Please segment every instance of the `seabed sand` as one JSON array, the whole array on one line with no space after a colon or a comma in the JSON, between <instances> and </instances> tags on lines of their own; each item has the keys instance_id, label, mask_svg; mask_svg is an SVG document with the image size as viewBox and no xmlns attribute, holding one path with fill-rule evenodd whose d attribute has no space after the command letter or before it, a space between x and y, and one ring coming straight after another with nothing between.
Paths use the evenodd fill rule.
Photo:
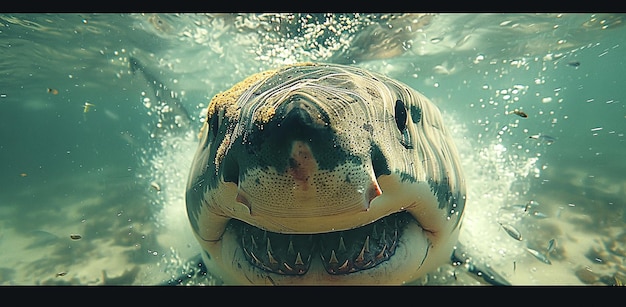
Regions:
<instances>
[{"instance_id":1,"label":"seabed sand","mask_svg":"<svg viewBox=\"0 0 626 307\"><path fill-rule=\"evenodd\" d=\"M174 268L184 261L176 257L186 251L198 253L195 242L174 239L170 233L160 234L164 229L155 220L155 205L149 201L150 185L140 185L134 176L117 176L113 174L86 174L56 179L54 188L44 185L30 186L24 194L37 195L37 206L24 197L3 200L11 204L1 208L6 211L10 208L17 208L21 211L3 212L3 216L10 216L11 220L2 220L0 227L0 284L7 285L99 285L160 284L176 273ZM189 247L179 247L180 252L169 248L178 242ZM73 234L80 234L80 239L69 238ZM102 177L107 178L107 184L102 184ZM64 191L74 191L69 197Z\"/></svg>"},{"instance_id":2,"label":"seabed sand","mask_svg":"<svg viewBox=\"0 0 626 307\"><path fill-rule=\"evenodd\" d=\"M626 259L626 232L623 202L611 202L626 198L626 180L613 181L597 178L593 182L589 180L589 170L582 168L570 168L562 170L555 166L544 171L541 177L543 181L551 183L531 200L538 206L530 209L521 220L522 241L517 241L502 231L497 235L502 242L484 250L494 269L514 285L618 285L626 282L626 267L624 263ZM529 253L525 248L530 248L539 252L550 260L551 264L546 264ZM556 239L556 247L549 254L547 250L550 239ZM531 211L539 211L546 215L540 218L532 215ZM506 253L514 254L514 250L522 250L514 257Z\"/></svg>"}]
</instances>

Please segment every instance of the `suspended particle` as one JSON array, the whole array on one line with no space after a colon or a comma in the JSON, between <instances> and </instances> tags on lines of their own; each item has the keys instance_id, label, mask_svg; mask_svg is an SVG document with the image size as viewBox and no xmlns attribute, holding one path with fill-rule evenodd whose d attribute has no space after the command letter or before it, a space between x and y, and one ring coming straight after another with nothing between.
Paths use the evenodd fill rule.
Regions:
<instances>
[{"instance_id":1,"label":"suspended particle","mask_svg":"<svg viewBox=\"0 0 626 307\"><path fill-rule=\"evenodd\" d=\"M519 116L523 118L527 118L529 116L526 113L520 110L517 109L512 112L512 113Z\"/></svg>"},{"instance_id":2,"label":"suspended particle","mask_svg":"<svg viewBox=\"0 0 626 307\"><path fill-rule=\"evenodd\" d=\"M514 227L508 224L499 223L508 235L517 240L520 241L522 240L522 236L520 232Z\"/></svg>"}]
</instances>

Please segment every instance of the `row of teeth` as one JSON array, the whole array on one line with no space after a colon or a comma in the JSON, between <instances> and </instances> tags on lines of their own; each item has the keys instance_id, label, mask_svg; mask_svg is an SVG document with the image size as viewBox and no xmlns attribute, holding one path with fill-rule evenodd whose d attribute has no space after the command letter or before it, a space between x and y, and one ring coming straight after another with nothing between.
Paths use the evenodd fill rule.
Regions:
<instances>
[{"instance_id":1,"label":"row of teeth","mask_svg":"<svg viewBox=\"0 0 626 307\"><path fill-rule=\"evenodd\" d=\"M309 239L299 239L303 242L307 242L310 244L300 244L309 248L299 249L298 253L294 247L294 242L293 237L289 237L289 243L286 249L282 246L272 247L272 240L270 237L278 234L269 233L266 231L260 230L263 234L263 239L255 239L255 234L242 235L242 246L247 259L254 265L265 270L281 274L290 275L298 275L305 274L310 265L314 246L313 241L313 235L308 235ZM257 241L266 242L264 249L260 249ZM275 238L274 242L284 241L284 239ZM286 259L289 258L294 260L289 263Z\"/></svg>"},{"instance_id":2,"label":"row of teeth","mask_svg":"<svg viewBox=\"0 0 626 307\"><path fill-rule=\"evenodd\" d=\"M399 230L408 221L400 216L382 219L370 224L354 230L312 235L281 234L266 231L243 223L241 234L241 244L245 255L249 262L258 267L267 271L287 275L301 275L306 273L309 268L313 254L319 249L319 255L326 270L330 274L345 274L371 268L389 259L394 253L398 243ZM329 246L327 242L337 242L336 248Z\"/></svg>"},{"instance_id":3,"label":"row of teeth","mask_svg":"<svg viewBox=\"0 0 626 307\"><path fill-rule=\"evenodd\" d=\"M374 244L370 244L370 235L366 236L363 244L358 254L354 258L354 254L349 252L345 245L343 237L339 238L339 247L335 253L335 249L331 249L328 257L324 256L324 252L320 253L321 258L327 272L331 274L343 274L350 273L371 268L390 258L393 254L397 245L398 231L394 230L392 238L387 237L384 230L380 239ZM353 241L355 246L359 241Z\"/></svg>"}]
</instances>

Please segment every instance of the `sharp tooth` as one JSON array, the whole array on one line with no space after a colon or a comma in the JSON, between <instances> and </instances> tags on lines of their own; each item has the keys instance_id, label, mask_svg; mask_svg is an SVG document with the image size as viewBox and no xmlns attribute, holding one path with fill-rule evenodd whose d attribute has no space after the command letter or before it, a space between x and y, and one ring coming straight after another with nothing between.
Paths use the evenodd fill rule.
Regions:
<instances>
[{"instance_id":1,"label":"sharp tooth","mask_svg":"<svg viewBox=\"0 0 626 307\"><path fill-rule=\"evenodd\" d=\"M290 237L287 253L290 254L294 254L295 252L293 245L293 241L291 239L291 235Z\"/></svg>"},{"instance_id":2,"label":"sharp tooth","mask_svg":"<svg viewBox=\"0 0 626 307\"><path fill-rule=\"evenodd\" d=\"M382 236L383 240L386 240L386 230L384 227L382 231Z\"/></svg>"},{"instance_id":3,"label":"sharp tooth","mask_svg":"<svg viewBox=\"0 0 626 307\"><path fill-rule=\"evenodd\" d=\"M360 263L364 260L364 249L363 247L359 254L355 260L355 262Z\"/></svg>"},{"instance_id":4,"label":"sharp tooth","mask_svg":"<svg viewBox=\"0 0 626 307\"><path fill-rule=\"evenodd\" d=\"M394 237L392 243L390 247L390 250L394 250L397 244L398 234L397 228L394 232Z\"/></svg>"},{"instance_id":5,"label":"sharp tooth","mask_svg":"<svg viewBox=\"0 0 626 307\"><path fill-rule=\"evenodd\" d=\"M274 258L272 254L272 250L269 237L268 239L267 237L267 253L269 261L271 264L275 264L279 262Z\"/></svg>"},{"instance_id":6,"label":"sharp tooth","mask_svg":"<svg viewBox=\"0 0 626 307\"><path fill-rule=\"evenodd\" d=\"M259 259L256 257L252 251L250 251L250 254L253 259L255 262L256 263L258 264L261 263Z\"/></svg>"},{"instance_id":7,"label":"sharp tooth","mask_svg":"<svg viewBox=\"0 0 626 307\"><path fill-rule=\"evenodd\" d=\"M386 251L387 245L386 243L383 247L383 248L380 253L376 255L376 259L379 260L383 258L384 256L384 252Z\"/></svg>"},{"instance_id":8,"label":"sharp tooth","mask_svg":"<svg viewBox=\"0 0 626 307\"><path fill-rule=\"evenodd\" d=\"M338 259L337 261L336 255L334 250L332 250L331 253L331 255L328 263L331 264L338 264Z\"/></svg>"},{"instance_id":9,"label":"sharp tooth","mask_svg":"<svg viewBox=\"0 0 626 307\"><path fill-rule=\"evenodd\" d=\"M257 249L258 247L253 235L250 236L251 240L251 244L252 242L253 249Z\"/></svg>"},{"instance_id":10,"label":"sharp tooth","mask_svg":"<svg viewBox=\"0 0 626 307\"><path fill-rule=\"evenodd\" d=\"M344 252L348 249L346 249L344 241L343 236L340 236L339 244L338 249L339 252Z\"/></svg>"},{"instance_id":11,"label":"sharp tooth","mask_svg":"<svg viewBox=\"0 0 626 307\"><path fill-rule=\"evenodd\" d=\"M369 253L369 236L367 236L364 244L359 254L355 260L357 262L362 262L364 259L364 253L367 252Z\"/></svg>"},{"instance_id":12,"label":"sharp tooth","mask_svg":"<svg viewBox=\"0 0 626 307\"><path fill-rule=\"evenodd\" d=\"M292 272L293 270L294 269L290 267L287 263L283 263L283 265L288 271Z\"/></svg>"},{"instance_id":13,"label":"sharp tooth","mask_svg":"<svg viewBox=\"0 0 626 307\"><path fill-rule=\"evenodd\" d=\"M277 264L278 262L273 256L270 251L267 252L268 256L268 259L271 264Z\"/></svg>"},{"instance_id":14,"label":"sharp tooth","mask_svg":"<svg viewBox=\"0 0 626 307\"><path fill-rule=\"evenodd\" d=\"M342 271L347 269L349 261L346 258L346 261L337 269L341 271Z\"/></svg>"},{"instance_id":15,"label":"sharp tooth","mask_svg":"<svg viewBox=\"0 0 626 307\"><path fill-rule=\"evenodd\" d=\"M301 256L300 252L298 252L295 260L295 264L298 265L303 265L304 263L301 258Z\"/></svg>"}]
</instances>

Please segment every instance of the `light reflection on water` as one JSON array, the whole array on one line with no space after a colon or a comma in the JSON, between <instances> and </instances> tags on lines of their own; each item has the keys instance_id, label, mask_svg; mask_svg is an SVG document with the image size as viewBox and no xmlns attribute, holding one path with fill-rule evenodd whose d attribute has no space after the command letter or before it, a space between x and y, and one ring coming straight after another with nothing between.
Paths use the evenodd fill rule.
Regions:
<instances>
[{"instance_id":1,"label":"light reflection on water","mask_svg":"<svg viewBox=\"0 0 626 307\"><path fill-rule=\"evenodd\" d=\"M596 14L392 15L180 15L0 14L0 73L5 77L0 80L0 155L5 162L0 175L7 192L1 195L0 243L2 263L0 283L5 284L154 284L180 273L184 260L193 257L199 250L187 224L183 196L189 162L196 146L194 139L149 139L156 121L142 101L148 86L128 71L128 56L140 58L170 89L178 93L197 122L210 97L248 75L274 66L307 60L350 63L400 79L426 95L441 108L458 145L468 182L468 202L461 240L515 284L609 284L624 276L623 226L626 164L623 160L625 111L621 75L624 68L623 15ZM550 253L551 265L538 261L525 249L544 250L551 239L556 239L558 246ZM523 241L513 240L498 223L509 223L522 233ZM445 267L428 282L454 283ZM533 201L532 213L518 209ZM81 240L70 240L71 232L82 234ZM522 110L527 118L512 113ZM85 103L94 104L87 113Z\"/></svg>"}]
</instances>

